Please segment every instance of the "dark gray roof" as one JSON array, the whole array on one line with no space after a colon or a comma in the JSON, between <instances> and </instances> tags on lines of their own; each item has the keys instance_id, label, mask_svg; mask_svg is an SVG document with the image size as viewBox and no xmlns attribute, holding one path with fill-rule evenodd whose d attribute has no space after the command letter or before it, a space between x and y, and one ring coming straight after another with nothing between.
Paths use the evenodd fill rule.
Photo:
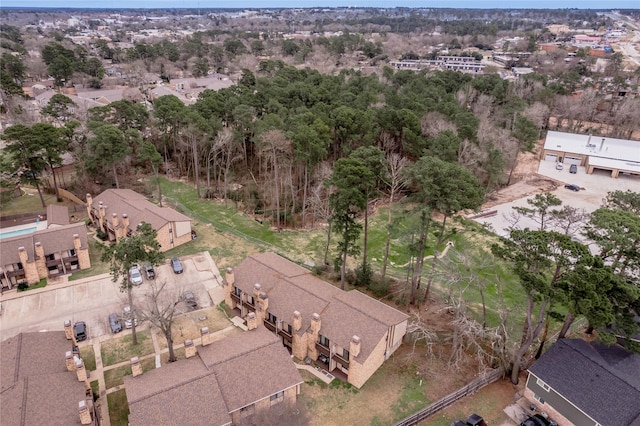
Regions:
<instances>
[{"instance_id":1,"label":"dark gray roof","mask_svg":"<svg viewBox=\"0 0 640 426\"><path fill-rule=\"evenodd\" d=\"M545 382L565 398L599 423L614 426L640 425L640 355L628 351L620 347L607 347L598 343L589 343L579 339L560 339L528 370L533 374Z\"/></svg>"},{"instance_id":2,"label":"dark gray roof","mask_svg":"<svg viewBox=\"0 0 640 426\"><path fill-rule=\"evenodd\" d=\"M64 332L23 333L8 339L0 343L0 379L1 383L0 400L0 425L33 425L37 424L58 425L79 425L78 402L85 398L84 384L78 381L76 373L67 371L65 364L65 353L71 349L71 342L66 339Z\"/></svg>"}]
</instances>

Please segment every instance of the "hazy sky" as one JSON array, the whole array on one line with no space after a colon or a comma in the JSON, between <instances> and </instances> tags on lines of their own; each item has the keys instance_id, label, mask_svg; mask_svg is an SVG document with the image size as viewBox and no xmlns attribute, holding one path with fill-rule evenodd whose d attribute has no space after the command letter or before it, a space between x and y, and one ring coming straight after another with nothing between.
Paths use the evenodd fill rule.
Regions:
<instances>
[{"instance_id":1,"label":"hazy sky","mask_svg":"<svg viewBox=\"0 0 640 426\"><path fill-rule=\"evenodd\" d=\"M617 8L636 9L640 8L640 0L509 0L361 0L219 0L215 1L207 0L100 0L96 1L78 0L0 0L0 7L46 7L53 8L60 7L83 8L242 8L307 7L335 7L339 6L398 7L475 8L551 8L608 9Z\"/></svg>"}]
</instances>

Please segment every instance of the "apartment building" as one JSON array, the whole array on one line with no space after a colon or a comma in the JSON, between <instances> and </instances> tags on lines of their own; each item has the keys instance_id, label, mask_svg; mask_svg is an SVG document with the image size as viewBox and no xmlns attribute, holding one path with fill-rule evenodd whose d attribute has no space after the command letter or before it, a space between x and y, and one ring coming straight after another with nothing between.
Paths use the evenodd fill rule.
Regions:
<instances>
[{"instance_id":1,"label":"apartment building","mask_svg":"<svg viewBox=\"0 0 640 426\"><path fill-rule=\"evenodd\" d=\"M344 291L312 275L310 271L273 253L263 253L250 256L234 269L227 269L225 280L225 303L247 319L248 329L263 327L277 336L294 357L302 361L315 364L329 373L360 388L375 372L400 346L406 333L408 316L401 312L356 290Z\"/></svg>"}]
</instances>

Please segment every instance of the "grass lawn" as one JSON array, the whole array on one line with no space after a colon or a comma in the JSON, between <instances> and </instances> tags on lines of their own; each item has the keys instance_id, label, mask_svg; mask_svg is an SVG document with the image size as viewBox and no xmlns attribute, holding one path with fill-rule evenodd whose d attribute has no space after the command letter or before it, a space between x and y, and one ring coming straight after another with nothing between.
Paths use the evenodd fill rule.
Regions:
<instances>
[{"instance_id":1,"label":"grass lawn","mask_svg":"<svg viewBox=\"0 0 640 426\"><path fill-rule=\"evenodd\" d=\"M0 217L10 216L19 214L34 213L45 211L47 207L42 207L41 201L36 190L26 187L21 187L26 193L19 197L13 199L6 203L3 203ZM67 206L74 206L74 203L65 199L61 202L57 202L55 194L48 194L43 192L43 197L47 206L53 204Z\"/></svg>"},{"instance_id":2,"label":"grass lawn","mask_svg":"<svg viewBox=\"0 0 640 426\"><path fill-rule=\"evenodd\" d=\"M128 426L128 421L129 409L125 391L126 390L122 389L107 395L107 400L111 425L112 426Z\"/></svg>"},{"instance_id":3,"label":"grass lawn","mask_svg":"<svg viewBox=\"0 0 640 426\"><path fill-rule=\"evenodd\" d=\"M514 394L519 390L507 380L492 383L474 394L461 399L449 407L428 418L425 422L425 424L436 426L448 426L457 420L465 421L469 415L475 413L483 417L486 423L492 425L507 424L511 424L509 418L503 410L505 407L514 402Z\"/></svg>"},{"instance_id":4,"label":"grass lawn","mask_svg":"<svg viewBox=\"0 0 640 426\"><path fill-rule=\"evenodd\" d=\"M99 396L99 381L97 380L93 380L95 381L91 381L90 384L93 394L94 395L95 395L96 400Z\"/></svg>"},{"instance_id":5,"label":"grass lawn","mask_svg":"<svg viewBox=\"0 0 640 426\"><path fill-rule=\"evenodd\" d=\"M92 345L88 345L80 348L80 356L85 364L85 368L90 371L96 371L96 361L95 356L94 349Z\"/></svg>"},{"instance_id":6,"label":"grass lawn","mask_svg":"<svg viewBox=\"0 0 640 426\"><path fill-rule=\"evenodd\" d=\"M90 268L72 273L69 278L69 281L81 279L109 272L109 267L108 263L103 263L100 259L102 252L99 242L94 239L92 235L88 236L89 251L91 266Z\"/></svg>"},{"instance_id":7,"label":"grass lawn","mask_svg":"<svg viewBox=\"0 0 640 426\"><path fill-rule=\"evenodd\" d=\"M106 390L123 384L125 376L132 375L132 370L130 365L125 365L111 369L109 369L104 371L105 384ZM155 357L151 357L140 361L143 368L143 372L146 372L155 369Z\"/></svg>"},{"instance_id":8,"label":"grass lawn","mask_svg":"<svg viewBox=\"0 0 640 426\"><path fill-rule=\"evenodd\" d=\"M42 278L37 284L30 285L27 287L23 289L22 290L19 286L17 290L19 292L32 290L45 287L47 284L47 280L46 278Z\"/></svg>"},{"instance_id":9,"label":"grass lawn","mask_svg":"<svg viewBox=\"0 0 640 426\"><path fill-rule=\"evenodd\" d=\"M200 329L203 327L209 327L210 332L213 333L232 325L223 312L215 306L210 308L191 312L182 315L176 316L173 323L172 332L172 338L175 346L181 344L187 339L195 339L200 337ZM157 337L158 343L161 348L167 348L166 340L163 333L158 329L153 329ZM205 317L204 321L199 319Z\"/></svg>"},{"instance_id":10,"label":"grass lawn","mask_svg":"<svg viewBox=\"0 0 640 426\"><path fill-rule=\"evenodd\" d=\"M152 339L149 330L137 332L138 345L132 345L132 335L128 334L102 343L101 348L101 353L103 365L107 366L130 360L133 356L142 356L150 354L154 352Z\"/></svg>"}]
</instances>

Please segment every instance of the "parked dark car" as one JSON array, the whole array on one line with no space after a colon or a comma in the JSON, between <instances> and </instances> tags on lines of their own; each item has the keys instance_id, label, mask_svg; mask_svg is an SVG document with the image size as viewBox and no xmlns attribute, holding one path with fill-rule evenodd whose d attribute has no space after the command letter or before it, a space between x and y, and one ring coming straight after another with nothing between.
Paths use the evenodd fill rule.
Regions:
<instances>
[{"instance_id":1,"label":"parked dark car","mask_svg":"<svg viewBox=\"0 0 640 426\"><path fill-rule=\"evenodd\" d=\"M155 279L156 276L155 273L153 266L150 264L146 264L144 267L145 274L147 278L147 279L151 280Z\"/></svg>"},{"instance_id":2,"label":"parked dark car","mask_svg":"<svg viewBox=\"0 0 640 426\"><path fill-rule=\"evenodd\" d=\"M109 323L112 333L117 333L121 331L122 331L122 325L118 316L116 313L110 313L108 319L109 317Z\"/></svg>"},{"instance_id":3,"label":"parked dark car","mask_svg":"<svg viewBox=\"0 0 640 426\"><path fill-rule=\"evenodd\" d=\"M81 342L79 341L83 341L87 339L86 327L86 323L82 321L75 323L73 328L76 341Z\"/></svg>"},{"instance_id":4,"label":"parked dark car","mask_svg":"<svg viewBox=\"0 0 640 426\"><path fill-rule=\"evenodd\" d=\"M183 271L183 267L180 261L177 257L175 257L171 259L171 265L174 273L179 274L181 274Z\"/></svg>"},{"instance_id":5,"label":"parked dark car","mask_svg":"<svg viewBox=\"0 0 640 426\"><path fill-rule=\"evenodd\" d=\"M487 426L487 425L483 418L479 415L475 413L469 415L466 421L466 424L470 426Z\"/></svg>"},{"instance_id":6,"label":"parked dark car","mask_svg":"<svg viewBox=\"0 0 640 426\"><path fill-rule=\"evenodd\" d=\"M565 184L565 186L564 187L570 190L575 191L577 192L581 190L581 188L579 185L575 184Z\"/></svg>"},{"instance_id":7,"label":"parked dark car","mask_svg":"<svg viewBox=\"0 0 640 426\"><path fill-rule=\"evenodd\" d=\"M540 414L536 414L534 415L529 417L523 421L520 425L521 426L548 426L551 424L550 423L545 417Z\"/></svg>"},{"instance_id":8,"label":"parked dark car","mask_svg":"<svg viewBox=\"0 0 640 426\"><path fill-rule=\"evenodd\" d=\"M577 166L576 164L572 164L570 167L570 173L575 174L577 173Z\"/></svg>"}]
</instances>

